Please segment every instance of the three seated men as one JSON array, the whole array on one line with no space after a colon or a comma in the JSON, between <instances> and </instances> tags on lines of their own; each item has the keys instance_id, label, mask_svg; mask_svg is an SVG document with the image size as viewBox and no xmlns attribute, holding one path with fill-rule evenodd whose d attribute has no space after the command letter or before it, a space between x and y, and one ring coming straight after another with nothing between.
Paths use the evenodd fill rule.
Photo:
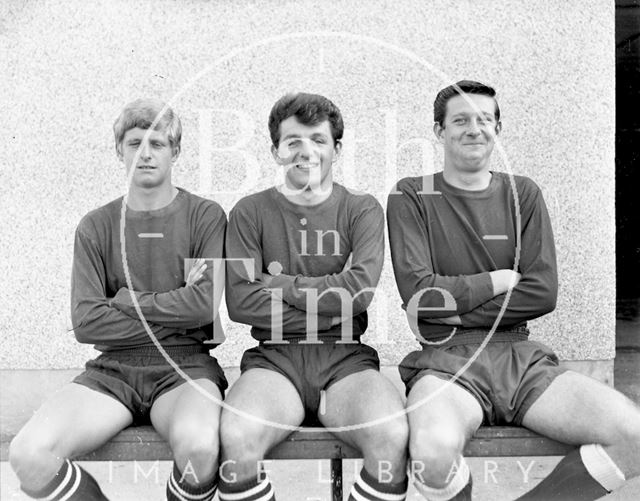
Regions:
<instances>
[{"instance_id":1,"label":"three seated men","mask_svg":"<svg viewBox=\"0 0 640 501\"><path fill-rule=\"evenodd\" d=\"M172 167L180 152L181 124L174 112L162 103L145 99L128 104L114 124L116 150L131 180L127 195L89 213L79 224L75 239L72 281L72 317L76 338L103 352L74 381L50 397L11 443L10 461L27 496L51 500L106 500L96 481L71 458L95 449L130 424L151 423L172 447L175 465L166 487L167 499L207 501L218 491L220 501L273 500L276 492L259 465L267 451L300 425L323 425L363 453L364 463L349 494L349 500L403 501L410 477L425 500L471 500L472 479L461 451L481 424L517 424L578 447L522 500L595 500L640 473L640 410L620 393L592 379L561 368L551 349L530 339L526 322L554 310L557 291L556 258L550 222L540 189L529 178L490 171L490 158L502 125L494 88L464 80L439 91L434 104L434 134L445 150L443 172L400 180L388 197L387 220L393 268L411 329L423 346L404 358L398 367L407 392L406 408L392 383L380 374L377 351L360 341L367 328L367 312L382 270L384 251L384 212L373 196L348 189L333 181L333 166L341 154L344 125L340 110L324 96L302 93L285 95L274 104L268 120L275 165L285 170L284 183L241 199L231 211L228 226L221 206L172 185ZM241 375L220 406L227 384L222 370L209 352L222 277L213 274L215 260L226 259L226 300L231 320L249 325L258 345L242 354Z\"/></svg>"}]
</instances>

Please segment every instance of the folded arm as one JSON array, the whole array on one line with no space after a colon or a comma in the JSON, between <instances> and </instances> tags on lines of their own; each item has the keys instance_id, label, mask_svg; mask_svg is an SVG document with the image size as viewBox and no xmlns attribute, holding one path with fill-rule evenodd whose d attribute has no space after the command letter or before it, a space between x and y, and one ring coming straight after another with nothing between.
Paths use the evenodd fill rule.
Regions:
<instances>
[{"instance_id":1,"label":"folded arm","mask_svg":"<svg viewBox=\"0 0 640 501\"><path fill-rule=\"evenodd\" d=\"M407 183L400 182L397 187L398 194L391 194L388 199L387 218L392 260L396 282L404 305L416 305L417 318L425 321L465 314L494 297L494 288L491 273L485 272L469 275L448 276L436 273L433 267L427 223L427 215L416 191ZM422 308L434 308L426 311Z\"/></svg>"},{"instance_id":2,"label":"folded arm","mask_svg":"<svg viewBox=\"0 0 640 501\"><path fill-rule=\"evenodd\" d=\"M212 323L217 315L222 294L224 279L224 271L222 261L226 224L226 217L220 209L210 206L201 217L196 234L194 258L205 259L202 279L183 285L185 286L166 292L132 291L127 288L121 288L113 299L112 306L134 318L138 317L134 304L134 296L146 320L167 327L189 329L198 328Z\"/></svg>"},{"instance_id":3,"label":"folded arm","mask_svg":"<svg viewBox=\"0 0 640 501\"><path fill-rule=\"evenodd\" d=\"M259 233L254 222L255 217L251 217L246 207L235 207L230 216L226 245L227 272L226 299L230 318L234 321L250 325L265 330L271 330L275 324L281 326L283 332L294 333L304 333L308 331L308 314L282 300L272 293L271 287L262 280L263 267L262 252ZM317 319L318 330L328 330L334 323L330 316L314 315Z\"/></svg>"},{"instance_id":4,"label":"folded arm","mask_svg":"<svg viewBox=\"0 0 640 501\"><path fill-rule=\"evenodd\" d=\"M384 256L384 216L380 206L373 199L371 204L356 217L353 223L350 237L352 251L350 264L335 273L316 277L296 276L281 274L272 278L270 287L282 290L282 299L288 304L298 309L329 316L343 316L346 307L351 307L351 316L357 315L365 311L373 299L374 291L381 274ZM309 289L315 290L319 301L308 301Z\"/></svg>"},{"instance_id":5,"label":"folded arm","mask_svg":"<svg viewBox=\"0 0 640 501\"><path fill-rule=\"evenodd\" d=\"M520 209L522 225L518 268L521 274L520 279L510 293L506 292L500 294L460 317L463 327L492 327L506 302L505 308L500 320L500 326L512 325L534 319L552 311L556 304L558 287L556 257L553 235L549 215L540 190L535 186L531 190L520 195Z\"/></svg>"},{"instance_id":6,"label":"folded arm","mask_svg":"<svg viewBox=\"0 0 640 501\"><path fill-rule=\"evenodd\" d=\"M129 316L111 305L112 299L106 297L106 275L102 258L96 243L79 228L76 232L74 248L71 295L71 317L75 337L79 342L84 343L125 348L149 343L149 335L141 319ZM147 322L149 329L159 340L184 331L159 325L152 322Z\"/></svg>"}]
</instances>

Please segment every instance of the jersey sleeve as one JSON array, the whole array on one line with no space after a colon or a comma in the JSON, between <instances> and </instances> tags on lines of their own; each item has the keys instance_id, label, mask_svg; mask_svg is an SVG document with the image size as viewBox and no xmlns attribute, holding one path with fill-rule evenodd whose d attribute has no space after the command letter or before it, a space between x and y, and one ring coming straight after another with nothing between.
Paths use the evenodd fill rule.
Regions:
<instances>
[{"instance_id":1,"label":"jersey sleeve","mask_svg":"<svg viewBox=\"0 0 640 501\"><path fill-rule=\"evenodd\" d=\"M307 313L277 298L261 280L263 269L262 251L259 232L255 222L258 216L257 209L241 201L230 213L226 242L226 303L231 320L249 325L265 330L272 330L272 321L281 323L283 333L303 333L308 331ZM331 326L331 317L317 314L317 325L319 330L328 330Z\"/></svg>"},{"instance_id":2,"label":"jersey sleeve","mask_svg":"<svg viewBox=\"0 0 640 501\"><path fill-rule=\"evenodd\" d=\"M429 215L418 194L418 188L408 180L402 180L397 185L397 189L388 196L387 220L392 261L396 283L405 308L414 297L418 297L418 319L425 320L463 314L476 308L493 297L493 286L488 272L467 275L449 276L436 273L433 266L429 238L428 221ZM455 309L444 309L443 290L455 299ZM421 308L435 308L426 312Z\"/></svg>"},{"instance_id":3,"label":"jersey sleeve","mask_svg":"<svg viewBox=\"0 0 640 501\"><path fill-rule=\"evenodd\" d=\"M500 319L500 325L504 326L513 325L539 317L555 309L558 287L556 257L552 228L548 212L541 191L532 181L527 180L527 185L520 195L521 232L518 270L521 274L520 282L512 289L510 296L502 293L460 317L463 327L492 327L506 301L506 307Z\"/></svg>"},{"instance_id":4,"label":"jersey sleeve","mask_svg":"<svg viewBox=\"0 0 640 501\"><path fill-rule=\"evenodd\" d=\"M75 234L71 292L71 317L75 337L79 342L84 343L125 348L149 343L149 336L141 320L129 316L110 305L111 299L106 297L106 274L104 262L98 246L79 226ZM185 331L148 322L149 328L159 340Z\"/></svg>"},{"instance_id":5,"label":"jersey sleeve","mask_svg":"<svg viewBox=\"0 0 640 501\"><path fill-rule=\"evenodd\" d=\"M381 274L384 258L384 214L378 202L372 197L367 196L363 207L353 207L357 213L353 218L350 234L351 244L351 264L349 268L333 274L315 277L280 275L273 278L270 287L282 289L284 301L298 309L330 316L342 316L344 312L344 304L348 302L351 306L352 317L364 312L372 301L375 289ZM319 300L307 304L307 293L304 289L314 289Z\"/></svg>"},{"instance_id":6,"label":"jersey sleeve","mask_svg":"<svg viewBox=\"0 0 640 501\"><path fill-rule=\"evenodd\" d=\"M133 295L145 318L149 321L167 327L189 329L198 328L212 323L218 314L218 306L221 299L224 277L222 262L226 224L226 217L223 210L216 204L209 204L198 216L195 223L194 238L195 242L193 258L205 258L207 266L202 278L194 284L161 293L149 291L132 291L122 287L113 298L112 306L137 319L138 315L134 305Z\"/></svg>"}]
</instances>

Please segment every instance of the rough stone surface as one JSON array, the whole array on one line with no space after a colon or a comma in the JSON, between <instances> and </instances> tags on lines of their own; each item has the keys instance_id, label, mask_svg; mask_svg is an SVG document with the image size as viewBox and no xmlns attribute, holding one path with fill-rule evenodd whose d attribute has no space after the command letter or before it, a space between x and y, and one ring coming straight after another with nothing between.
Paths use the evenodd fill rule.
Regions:
<instances>
[{"instance_id":1,"label":"rough stone surface","mask_svg":"<svg viewBox=\"0 0 640 501\"><path fill-rule=\"evenodd\" d=\"M544 190L554 226L559 258L560 294L557 311L532 325L535 337L551 345L563 359L612 359L614 347L614 4L597 0L559 2L503 0L492 2L405 1L285 2L242 0L237 2L79 1L52 0L44 2L10 2L2 8L0 27L0 96L4 148L1 163L0 231L2 235L0 341L1 368L79 368L94 351L76 343L70 330L68 298L74 228L83 214L125 192L127 179L114 153L111 125L124 103L145 94L170 101L184 121L183 152L174 178L181 187L218 200L228 212L240 197L273 184L278 175L268 150L267 115L272 103L287 90L308 90L328 95L342 108L348 130L337 179L352 187L374 193L383 204L391 184L400 177L441 169L441 152L431 137L431 104L438 88L465 77L492 83L499 90L504 132L493 168L531 176ZM368 337L386 364L395 364L415 345L403 316L388 259ZM226 322L228 341L216 351L224 366L237 366L242 349L254 343L247 339L247 328ZM419 145L406 142L424 137L423 156Z\"/></svg>"}]
</instances>

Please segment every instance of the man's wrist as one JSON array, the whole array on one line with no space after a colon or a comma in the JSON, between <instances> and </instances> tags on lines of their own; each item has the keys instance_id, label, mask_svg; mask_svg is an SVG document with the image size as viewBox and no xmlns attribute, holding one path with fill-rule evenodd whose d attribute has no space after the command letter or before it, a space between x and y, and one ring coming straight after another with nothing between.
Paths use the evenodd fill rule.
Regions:
<instances>
[{"instance_id":1,"label":"man's wrist","mask_svg":"<svg viewBox=\"0 0 640 501\"><path fill-rule=\"evenodd\" d=\"M121 287L113 298L110 299L109 304L113 307L118 308L118 306L127 305L131 304L131 299L129 290L125 287Z\"/></svg>"}]
</instances>

